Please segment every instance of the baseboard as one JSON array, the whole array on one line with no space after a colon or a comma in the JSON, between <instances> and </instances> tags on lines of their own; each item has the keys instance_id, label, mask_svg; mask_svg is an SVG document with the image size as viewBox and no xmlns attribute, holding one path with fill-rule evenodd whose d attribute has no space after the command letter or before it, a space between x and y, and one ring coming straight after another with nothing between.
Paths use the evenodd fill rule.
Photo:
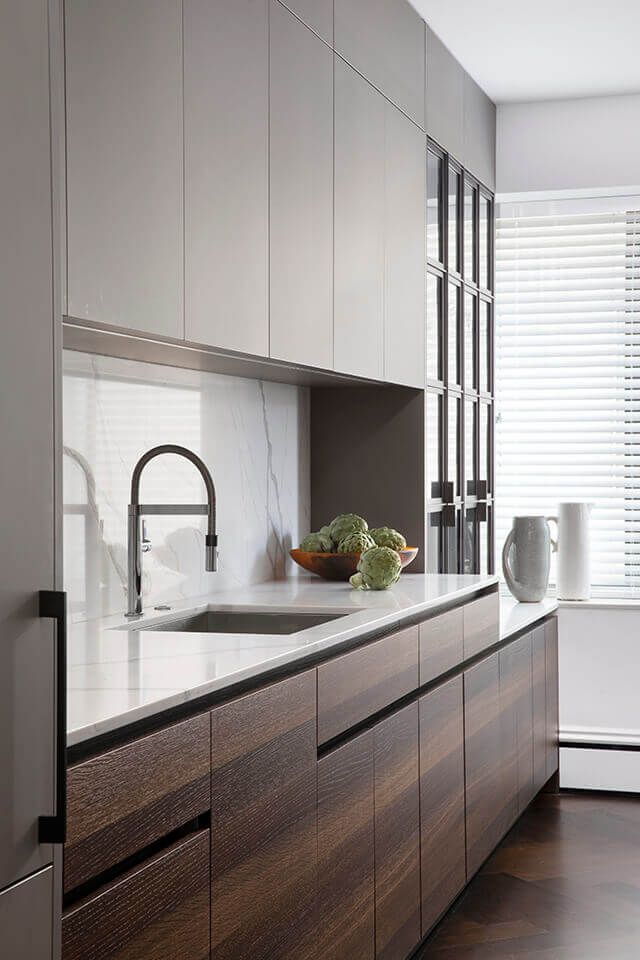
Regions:
<instances>
[{"instance_id":1,"label":"baseboard","mask_svg":"<svg viewBox=\"0 0 640 960\"><path fill-rule=\"evenodd\" d=\"M592 741L563 741L560 750L560 789L572 789L630 793L640 793L640 745L628 743L616 745L610 742L600 743Z\"/></svg>"}]
</instances>

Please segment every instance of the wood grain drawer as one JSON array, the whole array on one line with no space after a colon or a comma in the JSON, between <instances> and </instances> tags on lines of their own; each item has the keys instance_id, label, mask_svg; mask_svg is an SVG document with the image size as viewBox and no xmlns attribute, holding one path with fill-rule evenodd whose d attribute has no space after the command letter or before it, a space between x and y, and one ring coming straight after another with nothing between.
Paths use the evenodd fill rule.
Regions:
<instances>
[{"instance_id":1,"label":"wood grain drawer","mask_svg":"<svg viewBox=\"0 0 640 960\"><path fill-rule=\"evenodd\" d=\"M495 592L482 597L463 606L464 622L464 658L468 659L481 653L499 641L499 594Z\"/></svg>"},{"instance_id":2,"label":"wood grain drawer","mask_svg":"<svg viewBox=\"0 0 640 960\"><path fill-rule=\"evenodd\" d=\"M210 809L210 718L207 712L92 758L68 769L68 834L64 854L64 888L68 891Z\"/></svg>"},{"instance_id":3,"label":"wood grain drawer","mask_svg":"<svg viewBox=\"0 0 640 960\"><path fill-rule=\"evenodd\" d=\"M62 925L62 960L208 960L210 954L209 855L209 830L204 830L176 844L157 857L133 869L64 913Z\"/></svg>"},{"instance_id":4,"label":"wood grain drawer","mask_svg":"<svg viewBox=\"0 0 640 960\"><path fill-rule=\"evenodd\" d=\"M424 685L461 663L463 659L464 614L462 606L442 614L420 624L419 628L420 684Z\"/></svg>"},{"instance_id":5,"label":"wood grain drawer","mask_svg":"<svg viewBox=\"0 0 640 960\"><path fill-rule=\"evenodd\" d=\"M318 744L325 743L406 695L417 689L419 682L418 655L418 627L414 626L374 642L318 666Z\"/></svg>"}]
</instances>

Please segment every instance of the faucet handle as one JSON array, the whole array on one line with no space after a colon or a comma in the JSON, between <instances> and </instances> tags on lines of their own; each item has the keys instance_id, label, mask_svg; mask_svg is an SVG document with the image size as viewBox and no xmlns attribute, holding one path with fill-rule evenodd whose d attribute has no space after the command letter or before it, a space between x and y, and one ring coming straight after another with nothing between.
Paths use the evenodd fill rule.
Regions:
<instances>
[{"instance_id":1,"label":"faucet handle","mask_svg":"<svg viewBox=\"0 0 640 960\"><path fill-rule=\"evenodd\" d=\"M150 551L152 547L152 543L148 537L146 520L142 520L141 552L145 553Z\"/></svg>"}]
</instances>

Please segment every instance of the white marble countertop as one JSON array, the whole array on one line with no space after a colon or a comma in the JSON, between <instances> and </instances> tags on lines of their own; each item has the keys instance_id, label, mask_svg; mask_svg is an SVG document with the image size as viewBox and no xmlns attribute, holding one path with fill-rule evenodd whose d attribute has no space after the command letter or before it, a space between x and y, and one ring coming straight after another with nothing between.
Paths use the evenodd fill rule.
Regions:
<instances>
[{"instance_id":1,"label":"white marble countertop","mask_svg":"<svg viewBox=\"0 0 640 960\"><path fill-rule=\"evenodd\" d=\"M555 612L558 608L558 601L554 598L546 598L536 603L522 603L509 596L500 596L500 640L506 639L520 631Z\"/></svg>"},{"instance_id":2,"label":"white marble countertop","mask_svg":"<svg viewBox=\"0 0 640 960\"><path fill-rule=\"evenodd\" d=\"M213 597L173 605L169 614L146 611L141 623L163 623L177 616L212 608L262 610L282 608L299 612L329 612L342 614L339 618L291 635L184 633L135 629L121 616L71 625L69 639L67 743L73 746L188 702L223 690L245 681L257 680L290 665L298 665L328 651L337 652L365 636L377 633L421 614L433 612L444 605L497 582L496 576L423 575L406 573L391 590L378 592L354 591L347 583L330 583L307 575L221 593Z\"/></svg>"}]
</instances>

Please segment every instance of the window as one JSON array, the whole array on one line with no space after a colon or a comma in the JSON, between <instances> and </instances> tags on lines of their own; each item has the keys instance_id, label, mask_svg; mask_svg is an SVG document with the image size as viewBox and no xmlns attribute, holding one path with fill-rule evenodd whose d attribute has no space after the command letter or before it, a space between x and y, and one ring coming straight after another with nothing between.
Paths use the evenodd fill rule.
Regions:
<instances>
[{"instance_id":1,"label":"window","mask_svg":"<svg viewBox=\"0 0 640 960\"><path fill-rule=\"evenodd\" d=\"M496 270L496 523L498 544L502 543L516 513L555 514L558 502L565 500L586 500L594 502L592 525L592 582L602 595L640 589L640 198L615 197L501 205L497 225Z\"/></svg>"}]
</instances>

